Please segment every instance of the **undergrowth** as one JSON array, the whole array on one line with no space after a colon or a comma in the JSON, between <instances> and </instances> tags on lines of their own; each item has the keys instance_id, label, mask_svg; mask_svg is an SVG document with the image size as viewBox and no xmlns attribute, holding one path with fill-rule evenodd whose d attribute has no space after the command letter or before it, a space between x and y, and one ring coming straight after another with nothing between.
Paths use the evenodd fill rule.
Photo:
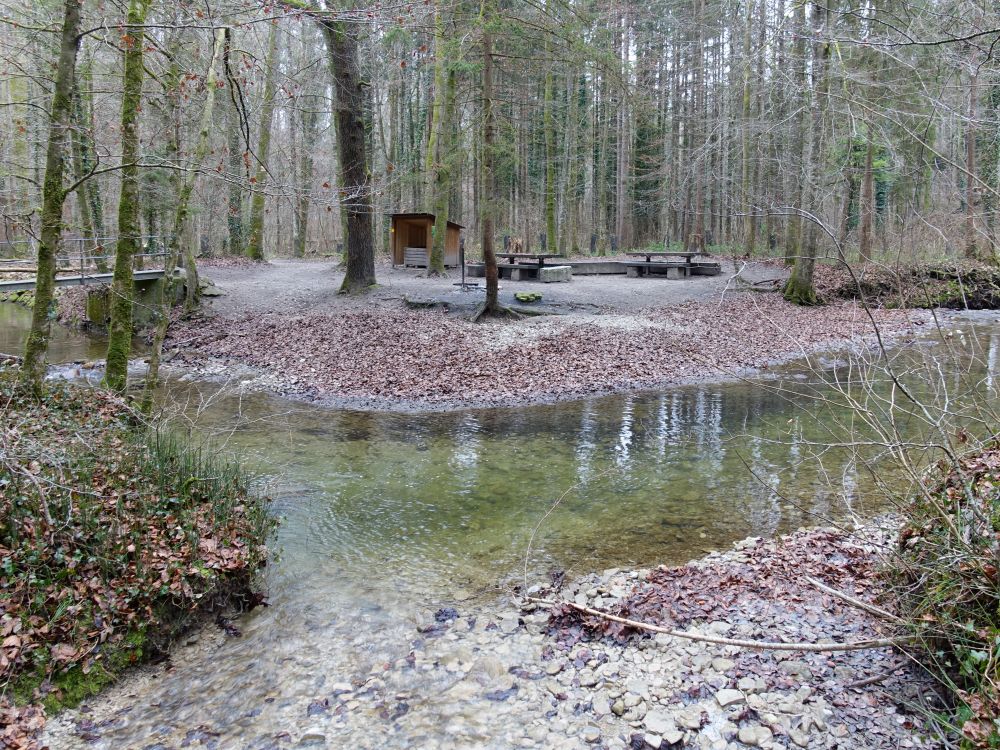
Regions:
<instances>
[{"instance_id":1,"label":"undergrowth","mask_svg":"<svg viewBox=\"0 0 1000 750\"><path fill-rule=\"evenodd\" d=\"M956 467L943 466L926 485L926 491L913 505L910 520L900 536L901 552L898 569L892 571L900 599L899 611L907 614L907 622L922 647L917 657L949 688L954 699L954 713L946 719L961 735L964 748L1000 748L1000 557L1000 443L994 442L983 450L960 460Z\"/></svg>"},{"instance_id":2,"label":"undergrowth","mask_svg":"<svg viewBox=\"0 0 1000 750\"><path fill-rule=\"evenodd\" d=\"M268 559L265 544L273 525L264 500L250 491L238 467L215 458L143 423L126 404L105 391L58 384L48 385L41 401L18 394L11 373L0 373L0 684L0 717L10 726L37 722L39 704L49 711L75 704L98 691L128 667L165 651L172 640L200 614L226 604L251 606L261 600L254 590L257 572ZM0 726L0 748L9 739Z\"/></svg>"}]
</instances>

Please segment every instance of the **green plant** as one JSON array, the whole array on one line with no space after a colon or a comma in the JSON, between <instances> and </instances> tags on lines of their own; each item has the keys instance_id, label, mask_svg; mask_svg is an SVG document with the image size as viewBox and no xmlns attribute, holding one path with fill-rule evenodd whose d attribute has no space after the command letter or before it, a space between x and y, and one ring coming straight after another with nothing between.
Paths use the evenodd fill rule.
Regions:
<instances>
[{"instance_id":1,"label":"green plant","mask_svg":"<svg viewBox=\"0 0 1000 750\"><path fill-rule=\"evenodd\" d=\"M1000 559L1000 443L994 442L983 449L962 458L953 465L942 465L926 484L926 490L913 505L909 522L900 536L901 554L892 575L900 600L900 611L907 613L907 622L922 646L920 657L952 690L955 698L954 724L960 729L965 748L1000 748Z\"/></svg>"}]
</instances>

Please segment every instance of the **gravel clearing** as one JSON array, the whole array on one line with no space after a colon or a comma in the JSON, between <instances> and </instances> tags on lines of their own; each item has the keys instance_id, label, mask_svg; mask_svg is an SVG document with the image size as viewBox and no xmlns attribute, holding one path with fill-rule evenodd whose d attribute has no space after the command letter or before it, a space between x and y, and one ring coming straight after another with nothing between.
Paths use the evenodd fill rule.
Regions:
<instances>
[{"instance_id":1,"label":"gravel clearing","mask_svg":"<svg viewBox=\"0 0 1000 750\"><path fill-rule=\"evenodd\" d=\"M823 349L872 344L875 332L868 314L852 302L839 302L814 309L789 305L778 295L735 291L731 265L722 276L675 281L604 276L579 277L567 284L503 283L504 295L523 289L542 291L549 316L471 324L463 316L437 309L409 309L404 300L454 297L451 279L425 279L412 270L381 269L382 286L362 298L336 295L339 275L330 264L284 261L252 267L245 265L205 270L221 296L211 298L207 316L173 326L167 344L167 360L203 376L216 377L230 368L242 368L238 379L245 389L262 389L335 406L411 410L501 406L575 399L595 395L657 388L700 380L737 377ZM885 338L916 335L928 319L925 313L879 309L872 312ZM742 278L771 278L783 271L762 263L743 270Z\"/></svg>"}]
</instances>

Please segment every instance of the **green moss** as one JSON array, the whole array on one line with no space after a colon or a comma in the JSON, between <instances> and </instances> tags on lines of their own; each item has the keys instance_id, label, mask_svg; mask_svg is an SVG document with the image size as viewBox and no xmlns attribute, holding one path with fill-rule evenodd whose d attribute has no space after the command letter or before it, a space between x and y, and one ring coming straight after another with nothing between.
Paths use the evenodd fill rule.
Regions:
<instances>
[{"instance_id":1,"label":"green moss","mask_svg":"<svg viewBox=\"0 0 1000 750\"><path fill-rule=\"evenodd\" d=\"M815 290L812 284L802 282L794 271L786 285L784 291L784 298L791 303L806 306L814 306L819 304Z\"/></svg>"}]
</instances>

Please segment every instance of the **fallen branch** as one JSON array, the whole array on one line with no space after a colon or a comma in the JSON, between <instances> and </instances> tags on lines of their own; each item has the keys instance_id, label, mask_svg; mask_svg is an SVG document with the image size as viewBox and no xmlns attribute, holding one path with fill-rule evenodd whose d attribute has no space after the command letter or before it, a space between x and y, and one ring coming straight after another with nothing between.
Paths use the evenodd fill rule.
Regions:
<instances>
[{"instance_id":1,"label":"fallen branch","mask_svg":"<svg viewBox=\"0 0 1000 750\"><path fill-rule=\"evenodd\" d=\"M805 580L818 589L872 615L897 623L901 622L901 618L877 606L864 602L828 586L816 579L805 575Z\"/></svg>"},{"instance_id":2,"label":"fallen branch","mask_svg":"<svg viewBox=\"0 0 1000 750\"><path fill-rule=\"evenodd\" d=\"M825 642L813 643L762 641L737 639L693 633L666 628L621 617L580 605L570 601L557 602L549 600L528 597L527 601L546 606L564 605L583 613L626 625L638 629L693 641L760 650L800 651L807 652L837 652L892 647L898 645L899 641L895 639L873 639L864 641L844 642Z\"/></svg>"},{"instance_id":3,"label":"fallen branch","mask_svg":"<svg viewBox=\"0 0 1000 750\"><path fill-rule=\"evenodd\" d=\"M870 686L881 682L894 674L895 670L890 670L883 673L850 683L844 686L847 689L857 689Z\"/></svg>"}]
</instances>

